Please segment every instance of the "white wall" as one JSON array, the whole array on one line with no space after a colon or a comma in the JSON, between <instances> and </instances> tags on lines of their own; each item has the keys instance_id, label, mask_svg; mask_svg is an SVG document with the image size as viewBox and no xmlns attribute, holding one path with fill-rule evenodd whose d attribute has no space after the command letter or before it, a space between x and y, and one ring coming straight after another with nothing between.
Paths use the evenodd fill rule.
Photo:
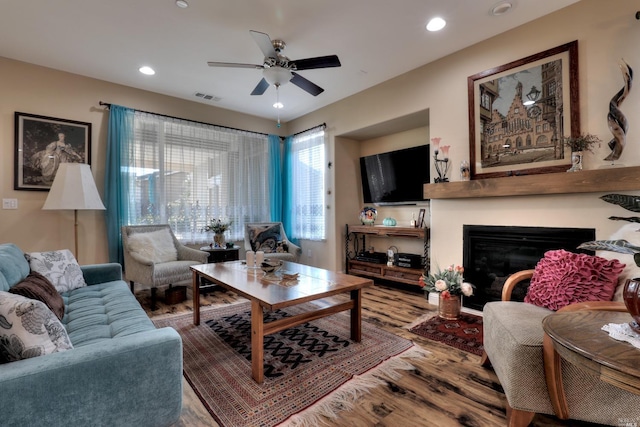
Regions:
<instances>
[{"instance_id":1,"label":"white wall","mask_svg":"<svg viewBox=\"0 0 640 427\"><path fill-rule=\"evenodd\" d=\"M607 141L611 138L606 121L609 100L624 85L617 62L623 57L635 70L640 70L640 51L636 48L640 37L640 22L635 19L638 3L632 0L609 2L598 0L584 0L574 5L410 72L289 123L292 132L326 121L334 135L342 135L418 111L429 109L429 129L431 137L441 136L443 143L451 145L450 155L454 166L469 158L467 76L576 40L579 42L580 104L582 131L592 133ZM432 264L443 265L462 262L462 225L467 224L490 224L595 227L598 238L606 237L621 224L606 219L611 215L626 215L627 211L599 200L600 193L587 194L451 200L431 200ZM620 161L629 166L640 164L639 135L640 91L633 89L621 107L631 124L627 146ZM336 200L336 217L347 218L359 209L360 200L354 199L351 193L339 194ZM584 164L587 169L597 168L607 163L602 160L609 152L605 143L595 155L587 153ZM327 239L336 251L343 251L341 230L336 228L334 236ZM346 143L343 139L335 139L331 142L337 146ZM344 265L336 264L327 267L344 268ZM420 52L406 52L418 56ZM459 179L454 171L452 179Z\"/></svg>"},{"instance_id":2,"label":"white wall","mask_svg":"<svg viewBox=\"0 0 640 427\"><path fill-rule=\"evenodd\" d=\"M18 199L18 210L0 210L0 243L13 242L26 252L51 250L74 247L73 211L41 211L48 192L44 191L14 191L14 111L92 123L92 140L91 167L99 193L104 196L104 181L108 111L99 105L99 101L117 104L141 110L215 124L259 132L276 134L286 131L286 126L279 130L272 121L209 106L54 70L0 57L0 183L0 197ZM79 211L79 263L84 264L106 262L108 258L104 211Z\"/></svg>"}]
</instances>

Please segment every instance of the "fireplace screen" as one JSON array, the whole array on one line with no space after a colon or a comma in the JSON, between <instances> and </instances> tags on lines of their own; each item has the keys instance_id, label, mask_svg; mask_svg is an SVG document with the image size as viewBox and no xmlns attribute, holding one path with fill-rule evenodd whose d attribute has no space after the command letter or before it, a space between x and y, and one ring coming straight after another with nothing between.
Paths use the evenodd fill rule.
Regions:
<instances>
[{"instance_id":1,"label":"fireplace screen","mask_svg":"<svg viewBox=\"0 0 640 427\"><path fill-rule=\"evenodd\" d=\"M594 254L590 252L576 249L579 244L595 239L595 229L574 228L463 225L463 262L465 280L475 285L474 296L463 298L463 305L481 311L486 302L500 300L503 284L510 274L527 269L533 269L547 250L564 249L568 251ZM511 299L522 301L527 291L526 285L515 290Z\"/></svg>"}]
</instances>

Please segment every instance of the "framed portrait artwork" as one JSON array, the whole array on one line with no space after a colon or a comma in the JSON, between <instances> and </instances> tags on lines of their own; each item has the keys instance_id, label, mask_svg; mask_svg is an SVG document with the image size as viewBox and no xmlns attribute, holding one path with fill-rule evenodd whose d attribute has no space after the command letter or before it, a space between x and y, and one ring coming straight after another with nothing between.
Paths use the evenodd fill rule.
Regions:
<instances>
[{"instance_id":1,"label":"framed portrait artwork","mask_svg":"<svg viewBox=\"0 0 640 427\"><path fill-rule=\"evenodd\" d=\"M90 164L91 152L91 123L42 116L15 112L15 163L14 190L33 190L48 191L52 184L60 163L83 163Z\"/></svg>"},{"instance_id":2,"label":"framed portrait artwork","mask_svg":"<svg viewBox=\"0 0 640 427\"><path fill-rule=\"evenodd\" d=\"M468 77L470 161L471 179L476 179L566 171L570 166L570 151L563 145L563 137L580 135L578 73L578 42L574 41Z\"/></svg>"}]
</instances>

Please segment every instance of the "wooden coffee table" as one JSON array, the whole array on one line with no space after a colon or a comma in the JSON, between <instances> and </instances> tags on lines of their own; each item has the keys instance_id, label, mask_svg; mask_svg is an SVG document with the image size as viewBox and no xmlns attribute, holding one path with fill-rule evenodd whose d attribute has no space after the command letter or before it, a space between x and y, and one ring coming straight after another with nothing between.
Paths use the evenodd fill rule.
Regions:
<instances>
[{"instance_id":1,"label":"wooden coffee table","mask_svg":"<svg viewBox=\"0 0 640 427\"><path fill-rule=\"evenodd\" d=\"M598 376L601 380L632 393L640 394L640 350L625 342L615 340L600 328L607 323L627 323L633 319L628 312L585 310L574 312L557 312L546 317L543 321L545 348L545 373L551 401L557 416L562 419L570 417L562 382L561 359L565 359L574 365Z\"/></svg>"},{"instance_id":2,"label":"wooden coffee table","mask_svg":"<svg viewBox=\"0 0 640 427\"><path fill-rule=\"evenodd\" d=\"M221 263L196 265L190 267L193 273L193 321L195 326L200 324L200 283L202 278L235 292L251 301L251 313L252 377L258 383L262 383L264 378L263 366L264 350L263 346L264 336L275 333L288 328L350 309L351 339L357 342L361 341L361 292L362 288L374 285L372 280L286 261L283 268L274 274L266 275L262 270L248 268L241 260ZM263 322L263 308L272 311L286 307L317 300L346 292L350 292L350 301L339 303L267 323ZM283 280L282 273L291 274L298 273L298 280Z\"/></svg>"}]
</instances>

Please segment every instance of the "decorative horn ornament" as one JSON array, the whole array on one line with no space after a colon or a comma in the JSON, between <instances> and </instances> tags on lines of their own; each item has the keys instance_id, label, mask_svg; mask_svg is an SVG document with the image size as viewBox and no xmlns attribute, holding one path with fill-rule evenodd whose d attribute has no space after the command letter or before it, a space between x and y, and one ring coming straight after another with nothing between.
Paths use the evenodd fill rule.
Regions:
<instances>
[{"instance_id":1,"label":"decorative horn ornament","mask_svg":"<svg viewBox=\"0 0 640 427\"><path fill-rule=\"evenodd\" d=\"M608 122L608 126L614 138L607 144L612 152L603 160L614 161L619 159L626 143L626 136L629 126L628 121L624 114L618 108L627 96L631 88L633 77L633 72L630 66L622 60L620 67L625 83L624 87L617 92L611 100L609 104L609 112L607 118Z\"/></svg>"}]
</instances>

